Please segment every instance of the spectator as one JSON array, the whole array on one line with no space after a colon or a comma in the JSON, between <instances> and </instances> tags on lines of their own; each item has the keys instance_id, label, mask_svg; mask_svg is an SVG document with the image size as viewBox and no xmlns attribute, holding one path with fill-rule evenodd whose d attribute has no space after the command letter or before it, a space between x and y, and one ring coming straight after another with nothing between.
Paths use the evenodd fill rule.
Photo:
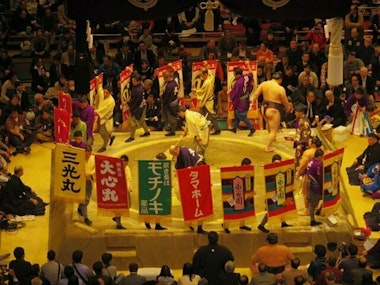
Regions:
<instances>
[{"instance_id":1,"label":"spectator","mask_svg":"<svg viewBox=\"0 0 380 285\"><path fill-rule=\"evenodd\" d=\"M225 265L225 272L220 275L219 280L219 285L241 285L239 284L240 280L240 274L238 273L234 273L235 267L235 263L232 261L227 261Z\"/></svg>"},{"instance_id":2,"label":"spectator","mask_svg":"<svg viewBox=\"0 0 380 285\"><path fill-rule=\"evenodd\" d=\"M285 284L293 285L295 277L300 276L304 277L305 281L306 280L310 279L309 274L308 276L307 270L303 269L298 269L300 265L300 259L296 257L295 258L291 260L291 268L286 270L282 273L282 277L285 282ZM310 282L307 283L310 284Z\"/></svg>"},{"instance_id":3,"label":"spectator","mask_svg":"<svg viewBox=\"0 0 380 285\"><path fill-rule=\"evenodd\" d=\"M372 44L372 39L369 37L371 36L365 36L364 39L364 43L358 47L356 54L357 58L361 59L366 67L371 67L371 65L370 65L374 60L376 57L376 52L375 48Z\"/></svg>"},{"instance_id":4,"label":"spectator","mask_svg":"<svg viewBox=\"0 0 380 285\"><path fill-rule=\"evenodd\" d=\"M36 130L36 140L41 143L46 142L52 142L55 140L54 135L54 119L51 115L48 109L43 109L42 114L36 118L36 124L35 122Z\"/></svg>"},{"instance_id":5,"label":"spectator","mask_svg":"<svg viewBox=\"0 0 380 285\"><path fill-rule=\"evenodd\" d=\"M276 279L275 274L267 272L267 265L261 262L258 266L258 273L254 274L252 278L251 283L253 285L274 285Z\"/></svg>"},{"instance_id":6,"label":"spectator","mask_svg":"<svg viewBox=\"0 0 380 285\"><path fill-rule=\"evenodd\" d=\"M358 30L358 28L354 27L354 29L353 27L348 35L347 33L347 39L346 37L344 43L344 47L345 57L347 57L350 53L354 52L356 53L361 45L363 44L363 38L360 34Z\"/></svg>"},{"instance_id":7,"label":"spectator","mask_svg":"<svg viewBox=\"0 0 380 285\"><path fill-rule=\"evenodd\" d=\"M355 269L359 268L359 260L357 256L358 250L357 246L352 244L348 247L348 250L349 256L345 259L341 261L338 267L342 272L343 270L342 280L342 284L345 285L352 284L352 271Z\"/></svg>"},{"instance_id":8,"label":"spectator","mask_svg":"<svg viewBox=\"0 0 380 285\"><path fill-rule=\"evenodd\" d=\"M81 263L83 256L83 252L80 250L75 250L72 254L72 261L73 261L71 265L69 265L73 267L75 276L77 276L84 284L88 283L91 277L93 277L92 271L90 270L88 266L82 263Z\"/></svg>"},{"instance_id":9,"label":"spectator","mask_svg":"<svg viewBox=\"0 0 380 285\"><path fill-rule=\"evenodd\" d=\"M194 273L194 271L193 267L191 263L185 263L183 266L182 276L178 279L178 285L197 285L199 281L201 278L200 276Z\"/></svg>"},{"instance_id":10,"label":"spectator","mask_svg":"<svg viewBox=\"0 0 380 285\"><path fill-rule=\"evenodd\" d=\"M177 283L172 274L170 269L168 265L163 265L159 274L157 277L157 280L158 284L163 285L176 285Z\"/></svg>"},{"instance_id":11,"label":"spectator","mask_svg":"<svg viewBox=\"0 0 380 285\"><path fill-rule=\"evenodd\" d=\"M70 43L67 47L66 51L64 51L61 55L61 60L62 64L66 66L69 74L73 74L74 73L76 58L76 51L73 45L71 44Z\"/></svg>"},{"instance_id":12,"label":"spectator","mask_svg":"<svg viewBox=\"0 0 380 285\"><path fill-rule=\"evenodd\" d=\"M200 247L195 253L193 259L194 272L203 278L206 278L209 285L218 285L218 276L225 272L225 265L227 261L234 261L234 258L230 250L224 246L218 244L218 235L215 231L208 232L208 245Z\"/></svg>"},{"instance_id":13,"label":"spectator","mask_svg":"<svg viewBox=\"0 0 380 285\"><path fill-rule=\"evenodd\" d=\"M182 31L192 29L196 29L194 30L200 32L203 30L202 27L201 19L200 14L200 9L198 5L194 5L192 6L178 14L178 18L182 29Z\"/></svg>"},{"instance_id":14,"label":"spectator","mask_svg":"<svg viewBox=\"0 0 380 285\"><path fill-rule=\"evenodd\" d=\"M8 102L12 94L14 94L15 88L14 84L18 81L18 79L17 74L13 73L11 73L8 75L9 79L4 82L1 88L1 97L3 102Z\"/></svg>"},{"instance_id":15,"label":"spectator","mask_svg":"<svg viewBox=\"0 0 380 285\"><path fill-rule=\"evenodd\" d=\"M138 275L138 265L135 263L130 263L129 266L130 275L125 276L122 280L120 284L121 285L141 285L145 283L146 282L146 278L144 276Z\"/></svg>"},{"instance_id":16,"label":"spectator","mask_svg":"<svg viewBox=\"0 0 380 285\"><path fill-rule=\"evenodd\" d=\"M312 28L306 36L307 39L311 41L311 45L313 46L315 44L319 44L320 49L325 49L326 43L325 33L323 29L323 24L322 22L318 22L315 27Z\"/></svg>"},{"instance_id":17,"label":"spectator","mask_svg":"<svg viewBox=\"0 0 380 285\"><path fill-rule=\"evenodd\" d=\"M278 237L275 233L271 233L267 236L266 240L268 244L264 246L258 248L258 249L251 259L251 271L256 274L257 270L257 266L256 263L258 262L265 265L267 267L266 272L274 274L278 276L284 271L286 263L294 258L293 254L287 246L278 244Z\"/></svg>"},{"instance_id":18,"label":"spectator","mask_svg":"<svg viewBox=\"0 0 380 285\"><path fill-rule=\"evenodd\" d=\"M311 66L310 64L306 64L305 66L304 64L304 69L300 74L299 72L298 79L299 83L301 86L303 76L308 75L310 79L310 82L317 90L319 86L318 78L317 74L313 71L311 70Z\"/></svg>"},{"instance_id":19,"label":"spectator","mask_svg":"<svg viewBox=\"0 0 380 285\"><path fill-rule=\"evenodd\" d=\"M143 42L139 42L138 48L135 53L133 59L134 57L134 61L133 62L135 67L140 66L141 64L141 60L143 60L143 59L147 61L150 67L154 67L156 62L156 60L155 56L153 52L147 48L146 44L142 41ZM104 62L104 57L103 59L103 64Z\"/></svg>"},{"instance_id":20,"label":"spectator","mask_svg":"<svg viewBox=\"0 0 380 285\"><path fill-rule=\"evenodd\" d=\"M325 275L328 271L329 272L333 274L335 278L335 282L338 284L341 284L342 277L342 273L336 266L337 260L335 257L331 256L329 256L326 260L326 269L320 273L315 283L317 285L327 285L326 281L325 280Z\"/></svg>"},{"instance_id":21,"label":"spectator","mask_svg":"<svg viewBox=\"0 0 380 285\"><path fill-rule=\"evenodd\" d=\"M100 261L98 261L93 264L93 270L95 274L88 279L88 281L87 285L96 285L100 284L109 285L113 285L112 280L110 276L104 274L104 264Z\"/></svg>"},{"instance_id":22,"label":"spectator","mask_svg":"<svg viewBox=\"0 0 380 285\"><path fill-rule=\"evenodd\" d=\"M5 213L10 214L22 216L27 215L33 215L37 216L45 214L45 207L49 203L45 203L30 187L26 185L22 182L21 178L24 173L22 166L15 166L13 175L11 175L8 181L2 191L4 191L4 209ZM21 281L16 272L16 275L21 284ZM26 274L31 274L27 270Z\"/></svg>"},{"instance_id":23,"label":"spectator","mask_svg":"<svg viewBox=\"0 0 380 285\"><path fill-rule=\"evenodd\" d=\"M352 280L351 284L354 285L362 285L364 282L364 275L367 274L372 280L373 273L371 270L367 269L366 270L367 263L367 259L363 256L359 258L359 268L353 269L351 272Z\"/></svg>"},{"instance_id":24,"label":"spectator","mask_svg":"<svg viewBox=\"0 0 380 285\"><path fill-rule=\"evenodd\" d=\"M19 115L17 109L12 109L8 118L5 123L6 130L9 137L9 141L12 145L16 147L16 152L19 153L29 154L31 150L30 146L33 142L35 137L31 130L28 129L27 123L24 115Z\"/></svg>"},{"instance_id":25,"label":"spectator","mask_svg":"<svg viewBox=\"0 0 380 285\"><path fill-rule=\"evenodd\" d=\"M39 57L35 59L33 64L32 65L31 73L32 77L32 88L33 92L38 93L45 93L47 89L48 84L47 83L48 77L46 71L46 69L43 62L43 59Z\"/></svg>"},{"instance_id":26,"label":"spectator","mask_svg":"<svg viewBox=\"0 0 380 285\"><path fill-rule=\"evenodd\" d=\"M250 60L253 58L251 50L247 47L247 41L244 39L242 39L239 43L237 47L232 51L232 57L238 58L241 60Z\"/></svg>"},{"instance_id":27,"label":"spectator","mask_svg":"<svg viewBox=\"0 0 380 285\"><path fill-rule=\"evenodd\" d=\"M23 248L21 247L16 247L13 252L15 259L16 260L12 260L9 264L9 273L10 277L9 284L12 285L20 284L21 285L30 285L31 283L31 276L30 278L31 270L31 266L30 262L26 261L25 258L25 252Z\"/></svg>"},{"instance_id":28,"label":"spectator","mask_svg":"<svg viewBox=\"0 0 380 285\"><path fill-rule=\"evenodd\" d=\"M364 18L362 13L360 12L359 11L357 6L355 5L351 5L350 10L350 12L345 16L344 20L345 30L345 34L350 34L351 29L353 28L357 28L361 35L362 34L364 33L363 28Z\"/></svg>"},{"instance_id":29,"label":"spectator","mask_svg":"<svg viewBox=\"0 0 380 285\"><path fill-rule=\"evenodd\" d=\"M215 55L215 59L218 59L218 57L220 54L218 47L217 48L215 40L212 40L212 39L208 41L206 45L202 46L202 47L198 56L198 59L201 60L206 60L208 57L209 53L213 53Z\"/></svg>"},{"instance_id":30,"label":"spectator","mask_svg":"<svg viewBox=\"0 0 380 285\"><path fill-rule=\"evenodd\" d=\"M69 45L71 45L74 47L76 46L76 42L75 37L72 33L70 29L64 29L63 33L62 34L58 40L57 45L57 55L59 56L63 55L61 54L66 51Z\"/></svg>"},{"instance_id":31,"label":"spectator","mask_svg":"<svg viewBox=\"0 0 380 285\"><path fill-rule=\"evenodd\" d=\"M103 73L103 77L104 79L103 83L106 84L106 82L107 78L111 77L117 79L118 79L121 71L121 69L119 65L113 61L112 57L108 55L105 55L103 58L103 63L99 66L98 73L99 74Z\"/></svg>"},{"instance_id":32,"label":"spectator","mask_svg":"<svg viewBox=\"0 0 380 285\"><path fill-rule=\"evenodd\" d=\"M62 264L55 260L56 254L54 250L49 250L47 254L48 262L42 265L41 270L41 274L44 278L50 282L50 285L58 285L60 281L60 280L64 275L64 268Z\"/></svg>"},{"instance_id":33,"label":"spectator","mask_svg":"<svg viewBox=\"0 0 380 285\"><path fill-rule=\"evenodd\" d=\"M31 44L31 46L32 56L37 57L49 57L50 55L50 44L48 39L40 28L36 32L36 36L32 39Z\"/></svg>"},{"instance_id":34,"label":"spectator","mask_svg":"<svg viewBox=\"0 0 380 285\"><path fill-rule=\"evenodd\" d=\"M344 80L348 80L350 79L352 75L356 75L360 73L360 68L364 66L364 64L362 60L358 58L356 58L356 53L354 52L350 52L352 53L349 53L347 60L344 61L343 66L343 72Z\"/></svg>"},{"instance_id":35,"label":"spectator","mask_svg":"<svg viewBox=\"0 0 380 285\"><path fill-rule=\"evenodd\" d=\"M123 70L128 66L133 63L133 55L131 51L129 46L126 44L122 46L121 50L117 53L115 57L115 61L121 68ZM100 61L99 61L97 56L96 55L97 62L100 66Z\"/></svg>"},{"instance_id":36,"label":"spectator","mask_svg":"<svg viewBox=\"0 0 380 285\"><path fill-rule=\"evenodd\" d=\"M21 81L17 80L14 84L14 86L16 89L14 91L17 96L21 99L20 104L21 104L21 108L23 112L27 112L29 109L30 105L29 96L27 92L25 91L25 87L23 83Z\"/></svg>"},{"instance_id":37,"label":"spectator","mask_svg":"<svg viewBox=\"0 0 380 285\"><path fill-rule=\"evenodd\" d=\"M321 273L322 272L326 269L326 259L325 254L326 256L326 247L323 245L317 244L314 248L314 252L316 255L316 257L310 264L307 271L310 276L312 277L314 283L317 279Z\"/></svg>"},{"instance_id":38,"label":"spectator","mask_svg":"<svg viewBox=\"0 0 380 285\"><path fill-rule=\"evenodd\" d=\"M41 29L44 35L48 40L49 45L55 44L55 40L57 28L57 24L58 25L56 16L53 15L50 7L44 9L44 14L41 19Z\"/></svg>"},{"instance_id":39,"label":"spectator","mask_svg":"<svg viewBox=\"0 0 380 285\"><path fill-rule=\"evenodd\" d=\"M379 44L380 40L379 38L380 28L380 7L377 8L377 13L372 16L371 21L371 25L370 29L374 30L373 31L373 37L372 37L374 45Z\"/></svg>"},{"instance_id":40,"label":"spectator","mask_svg":"<svg viewBox=\"0 0 380 285\"><path fill-rule=\"evenodd\" d=\"M293 40L291 41L290 42L290 47L285 51L285 55L288 57L289 65L294 67L300 62L302 54L302 52L298 45L297 41ZM303 70L302 68L301 72Z\"/></svg>"},{"instance_id":41,"label":"spectator","mask_svg":"<svg viewBox=\"0 0 380 285\"><path fill-rule=\"evenodd\" d=\"M7 50L3 48L2 47L0 54L0 78L2 82L9 78L9 74L11 73L13 66L13 61L11 56L9 55ZM0 21L0 28L1 26L1 20ZM1 39L1 34L0 37Z\"/></svg>"},{"instance_id":42,"label":"spectator","mask_svg":"<svg viewBox=\"0 0 380 285\"><path fill-rule=\"evenodd\" d=\"M230 30L226 30L223 32L223 36L220 39L218 43L219 50L222 58L227 58L227 59L231 58L232 54L232 51L236 48L237 44L236 39L233 35Z\"/></svg>"}]
</instances>

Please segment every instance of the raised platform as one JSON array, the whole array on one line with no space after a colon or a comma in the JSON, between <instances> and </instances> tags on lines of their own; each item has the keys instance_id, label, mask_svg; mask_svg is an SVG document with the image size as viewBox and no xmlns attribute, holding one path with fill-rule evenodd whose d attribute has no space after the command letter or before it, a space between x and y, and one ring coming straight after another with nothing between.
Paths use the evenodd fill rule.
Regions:
<instances>
[{"instance_id":1,"label":"raised platform","mask_svg":"<svg viewBox=\"0 0 380 285\"><path fill-rule=\"evenodd\" d=\"M90 264L99 259L102 253L108 251L112 253L114 257L113 263L121 270L126 270L129 263L133 261L144 267L158 267L165 263L176 269L182 268L184 262L191 261L193 253L199 246L207 243L207 237L191 232L183 222L181 206L176 179L173 174L172 209L172 219L161 222L170 229L163 231L147 230L139 219L137 211L138 188L137 181L137 159L151 159L156 153L165 151L169 145L177 142L180 136L168 139L164 137L162 132L154 133L148 138L140 138L136 135L137 140L129 144L124 143L127 134L118 133L113 146L107 150L107 155L116 156L126 153L130 158L130 166L134 180L132 196L132 207L129 218L123 216L122 221L127 230L115 230L115 224L110 217L97 216L94 193L89 208L89 217L93 222L91 227L84 225L83 220L77 213L77 205L53 200L50 207L50 220L49 247L56 250L60 261L65 264L70 262L71 254L75 249L81 249L85 252L84 263ZM267 135L266 131L257 131L251 139L247 137L248 131L238 131L238 133L223 132L220 136L212 137L206 153L206 160L210 164L213 193L214 217L204 223L204 230L214 230L220 233L220 243L231 249L235 257L237 267L247 267L253 252L260 246L264 244L266 235L257 230L257 226L264 215L264 188L262 179L263 175L263 165L270 162L273 153L267 153L263 151ZM243 157L249 157L255 165L255 189L257 194L255 204L258 218L247 220L247 225L251 226L254 231L248 232L240 230L237 223L230 223L231 234L225 234L220 224L223 224L222 213L219 167L225 166L239 165ZM267 228L279 234L280 242L290 246L295 254L300 257L303 264L308 263L313 257L312 249L315 244L333 242L339 243L343 241L351 242L352 230L349 217L353 214L345 211L349 207L342 207L337 214L338 226L332 228L327 225L325 217L319 218L325 222L322 226L313 228L309 226L309 217L299 217L286 221L295 226L282 229L278 223L269 223ZM277 152L284 158L292 157L294 152L291 142L285 141L284 136L292 135L295 130L285 130L277 135ZM299 210L303 208L302 196L296 194L296 203ZM193 142L189 139L185 139L180 144L190 146ZM99 145L94 145L95 151Z\"/></svg>"}]
</instances>

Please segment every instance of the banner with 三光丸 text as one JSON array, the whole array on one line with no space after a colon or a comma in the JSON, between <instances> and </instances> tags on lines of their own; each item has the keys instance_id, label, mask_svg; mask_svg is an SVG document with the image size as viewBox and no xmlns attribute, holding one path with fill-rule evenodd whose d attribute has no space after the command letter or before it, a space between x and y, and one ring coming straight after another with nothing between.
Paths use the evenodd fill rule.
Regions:
<instances>
[{"instance_id":1,"label":"banner with \u4e09\u5149\u4e38 text","mask_svg":"<svg viewBox=\"0 0 380 285\"><path fill-rule=\"evenodd\" d=\"M54 164L52 177L54 177L54 184L53 195L54 199L83 203L85 199L86 180L85 169L85 153L84 149L72 147L73 146L57 143L54 152Z\"/></svg>"}]
</instances>

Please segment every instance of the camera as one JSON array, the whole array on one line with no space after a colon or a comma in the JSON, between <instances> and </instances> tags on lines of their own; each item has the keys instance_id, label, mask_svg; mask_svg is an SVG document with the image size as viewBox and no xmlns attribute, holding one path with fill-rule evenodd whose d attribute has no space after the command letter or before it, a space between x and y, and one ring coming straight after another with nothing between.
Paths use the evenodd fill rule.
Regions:
<instances>
[{"instance_id":1,"label":"camera","mask_svg":"<svg viewBox=\"0 0 380 285\"><path fill-rule=\"evenodd\" d=\"M349 255L348 248L347 244L344 242L342 242L338 247L338 251L340 251L342 258L343 258Z\"/></svg>"}]
</instances>

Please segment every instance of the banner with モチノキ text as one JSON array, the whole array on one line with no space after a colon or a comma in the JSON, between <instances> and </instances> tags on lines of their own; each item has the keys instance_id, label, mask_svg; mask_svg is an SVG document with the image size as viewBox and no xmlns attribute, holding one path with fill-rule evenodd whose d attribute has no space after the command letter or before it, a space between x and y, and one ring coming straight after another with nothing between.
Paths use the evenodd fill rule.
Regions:
<instances>
[{"instance_id":1,"label":"banner with \u30e2\u30c1\u30ce\u30ad text","mask_svg":"<svg viewBox=\"0 0 380 285\"><path fill-rule=\"evenodd\" d=\"M275 218L283 219L287 216L292 215L296 215L296 207L294 195L295 184L294 183L294 176L295 172L294 165L294 159L290 159L277 163L271 163L264 166L264 174L266 194L265 196L268 216L269 220Z\"/></svg>"},{"instance_id":2,"label":"banner with \u30e2\u30c1\u30ce\u30ad text","mask_svg":"<svg viewBox=\"0 0 380 285\"><path fill-rule=\"evenodd\" d=\"M171 215L171 162L168 160L138 160L139 184L139 213L146 222L150 219L158 219L163 216L167 216Z\"/></svg>"},{"instance_id":3,"label":"banner with \u30e2\u30c1\u30ce\u30ad text","mask_svg":"<svg viewBox=\"0 0 380 285\"><path fill-rule=\"evenodd\" d=\"M53 198L68 201L83 203L85 199L86 186L85 163L85 153L84 149L73 147L69 145L61 144L57 143L54 152L54 164L52 176L54 180Z\"/></svg>"},{"instance_id":4,"label":"banner with \u30e2\u30c1\u30ce\u30ad text","mask_svg":"<svg viewBox=\"0 0 380 285\"><path fill-rule=\"evenodd\" d=\"M323 160L323 211L324 215L333 214L337 209L339 205L340 198L340 169L342 162L344 152L344 148L342 148L326 154L325 153Z\"/></svg>"},{"instance_id":5,"label":"banner with \u30e2\u30c1\u30ce\u30ad text","mask_svg":"<svg viewBox=\"0 0 380 285\"><path fill-rule=\"evenodd\" d=\"M210 165L203 165L201 166L191 167L177 170L178 180L180 192L184 222L200 221L213 215L213 209L211 189L210 170Z\"/></svg>"}]
</instances>

